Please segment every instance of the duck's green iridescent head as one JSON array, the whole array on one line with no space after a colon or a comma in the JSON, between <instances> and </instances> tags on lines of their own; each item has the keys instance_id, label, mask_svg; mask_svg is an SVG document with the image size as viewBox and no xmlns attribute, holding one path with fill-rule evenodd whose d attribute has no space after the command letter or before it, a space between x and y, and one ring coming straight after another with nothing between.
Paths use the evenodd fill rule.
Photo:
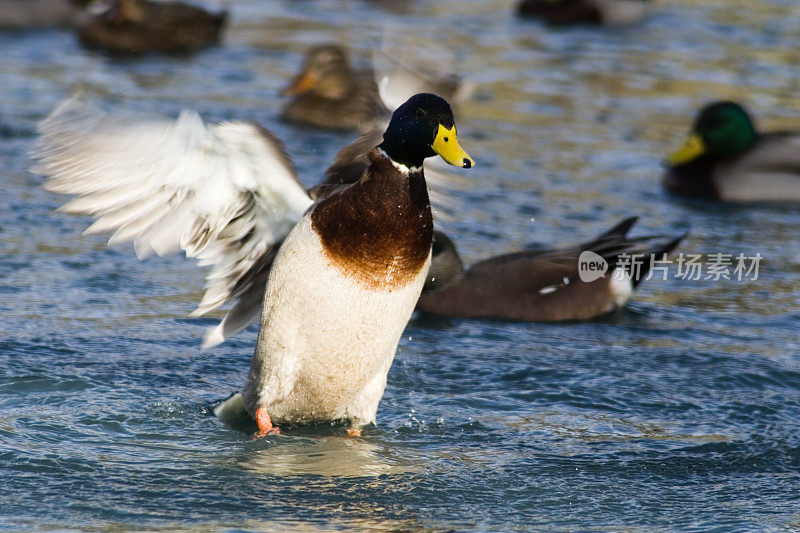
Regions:
<instances>
[{"instance_id":1,"label":"duck's green iridescent head","mask_svg":"<svg viewBox=\"0 0 800 533\"><path fill-rule=\"evenodd\" d=\"M450 106L446 100L434 94L421 93L413 96L395 111L384 135L384 139L379 147L394 161L410 168L421 167L424 159L439 154L448 164L469 168L475 165L474 161L458 144L453 114Z\"/></svg>"},{"instance_id":2,"label":"duck's green iridescent head","mask_svg":"<svg viewBox=\"0 0 800 533\"><path fill-rule=\"evenodd\" d=\"M754 144L758 136L754 126L747 112L738 104L728 101L720 101L708 105L701 109L696 119L689 137L682 147L667 159L668 164L674 166L690 162L705 154L721 159L731 158L744 152Z\"/></svg>"}]
</instances>

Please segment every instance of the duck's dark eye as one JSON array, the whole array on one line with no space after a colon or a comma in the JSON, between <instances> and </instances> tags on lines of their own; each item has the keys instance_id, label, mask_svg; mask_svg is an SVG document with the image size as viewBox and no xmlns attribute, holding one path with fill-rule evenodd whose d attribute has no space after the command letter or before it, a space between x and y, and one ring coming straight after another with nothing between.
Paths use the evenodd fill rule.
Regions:
<instances>
[{"instance_id":1,"label":"duck's dark eye","mask_svg":"<svg viewBox=\"0 0 800 533\"><path fill-rule=\"evenodd\" d=\"M416 108L415 113L417 118L423 118L425 114L425 112L420 108Z\"/></svg>"},{"instance_id":2,"label":"duck's dark eye","mask_svg":"<svg viewBox=\"0 0 800 533\"><path fill-rule=\"evenodd\" d=\"M448 142L449 140L449 138L448 137L444 137L443 140L444 142Z\"/></svg>"}]
</instances>

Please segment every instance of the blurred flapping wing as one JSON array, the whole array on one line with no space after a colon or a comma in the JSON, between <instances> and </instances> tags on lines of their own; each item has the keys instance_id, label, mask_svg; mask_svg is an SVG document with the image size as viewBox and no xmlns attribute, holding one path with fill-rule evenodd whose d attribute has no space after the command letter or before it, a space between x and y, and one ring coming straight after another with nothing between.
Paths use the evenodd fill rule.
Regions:
<instances>
[{"instance_id":1,"label":"blurred flapping wing","mask_svg":"<svg viewBox=\"0 0 800 533\"><path fill-rule=\"evenodd\" d=\"M145 119L134 116L112 116L78 99L64 101L40 126L41 136L33 156L38 162L33 171L49 178L44 187L52 191L77 196L61 209L67 212L94 216L97 220L87 229L87 233L112 232L109 244L132 241L139 259L154 253L162 255L183 249L187 257L198 259L200 266L210 266L204 297L192 316L206 315L233 297L242 298L263 275L280 243L313 202L297 180L296 171L281 142L267 130L254 123L236 121L205 126L197 112L183 111L176 121L161 118ZM247 326L249 321L234 331L223 332L222 324L207 334L204 346L214 345Z\"/></svg>"}]
</instances>

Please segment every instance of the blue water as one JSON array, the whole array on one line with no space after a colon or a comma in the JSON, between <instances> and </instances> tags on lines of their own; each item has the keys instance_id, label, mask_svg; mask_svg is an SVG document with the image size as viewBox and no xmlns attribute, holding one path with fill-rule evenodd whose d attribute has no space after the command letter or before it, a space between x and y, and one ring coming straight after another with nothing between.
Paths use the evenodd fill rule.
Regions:
<instances>
[{"instance_id":1,"label":"blue water","mask_svg":"<svg viewBox=\"0 0 800 533\"><path fill-rule=\"evenodd\" d=\"M129 63L82 51L67 31L0 34L0 440L0 529L207 529L516 530L797 530L800 525L800 218L797 207L729 207L671 199L658 186L659 161L680 143L698 105L715 98L736 98L755 110L764 129L799 127L800 8L790 0L680 2L665 0L643 24L621 29L553 29L513 19L508 1L418 0L401 5L354 0L244 1L232 3L232 23L223 46L187 59L148 58ZM684 280L670 276L645 282L625 311L590 323L554 325L414 317L403 336L374 427L361 439L344 438L340 429L321 426L291 430L278 437L253 441L243 427L227 426L209 414L209 407L242 386L257 332L254 327L212 351L199 352L201 334L215 319L187 319L203 288L203 271L179 256L138 262L129 247L107 249L101 237L80 236L89 221L54 212L64 200L39 188L42 179L26 171L36 123L74 91L108 109L140 109L175 116L181 108L198 109L209 121L254 117L285 139L306 183L312 185L350 135L323 133L279 123L279 89L291 78L307 44L335 39L355 49L360 62L380 41L386 26L436 41L451 53L456 70L476 84L475 95L456 110L462 144L479 163L473 171L458 171L464 190L455 192L455 217L441 226L455 238L467 263L527 245L571 244L591 237L628 215L638 214L640 233L692 231L681 252L763 255L758 280Z\"/></svg>"}]
</instances>

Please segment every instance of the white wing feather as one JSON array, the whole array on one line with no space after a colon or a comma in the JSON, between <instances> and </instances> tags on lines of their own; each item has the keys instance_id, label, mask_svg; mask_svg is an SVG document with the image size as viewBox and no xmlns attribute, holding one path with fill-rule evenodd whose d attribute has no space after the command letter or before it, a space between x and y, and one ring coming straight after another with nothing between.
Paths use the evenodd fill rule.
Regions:
<instances>
[{"instance_id":1,"label":"white wing feather","mask_svg":"<svg viewBox=\"0 0 800 533\"><path fill-rule=\"evenodd\" d=\"M86 231L90 233L112 232L109 245L132 241L139 259L154 253L162 255L183 249L188 257L197 258L201 266L210 266L204 296L193 316L204 315L246 291L262 261L270 260L274 250L313 202L298 181L295 170L278 138L254 123L238 122L205 125L197 113L185 111L175 120L112 116L73 98L61 104L40 126L41 137L34 155L39 164L32 170L49 178L44 187L55 192L78 196L61 208L67 212L94 216L98 219ZM207 335L206 345L217 344L226 338L219 325Z\"/></svg>"}]
</instances>

